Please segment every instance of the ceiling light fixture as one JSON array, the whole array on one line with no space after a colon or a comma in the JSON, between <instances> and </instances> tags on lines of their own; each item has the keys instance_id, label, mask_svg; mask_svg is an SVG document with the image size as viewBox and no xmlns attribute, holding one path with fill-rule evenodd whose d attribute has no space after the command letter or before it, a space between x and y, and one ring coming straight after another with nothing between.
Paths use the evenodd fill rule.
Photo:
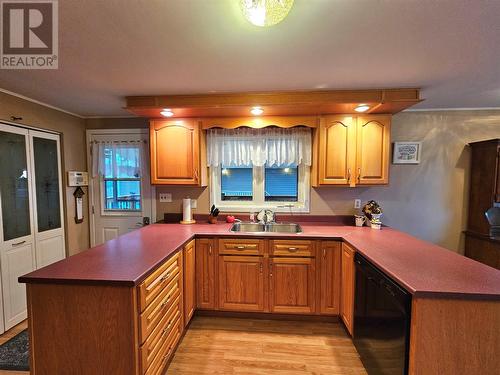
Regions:
<instances>
[{"instance_id":1,"label":"ceiling light fixture","mask_svg":"<svg viewBox=\"0 0 500 375\"><path fill-rule=\"evenodd\" d=\"M262 27L275 25L282 21L288 14L293 5L294 0L240 0L240 6L244 16L249 22L256 26Z\"/></svg>"},{"instance_id":2,"label":"ceiling light fixture","mask_svg":"<svg viewBox=\"0 0 500 375\"><path fill-rule=\"evenodd\" d=\"M170 109L163 109L160 113L162 116L167 117L172 117L174 114L172 110Z\"/></svg>"},{"instance_id":3,"label":"ceiling light fixture","mask_svg":"<svg viewBox=\"0 0 500 375\"><path fill-rule=\"evenodd\" d=\"M354 110L357 112L364 112L368 110L369 108L370 110L370 106L366 105L368 104L359 104Z\"/></svg>"},{"instance_id":4,"label":"ceiling light fixture","mask_svg":"<svg viewBox=\"0 0 500 375\"><path fill-rule=\"evenodd\" d=\"M254 116L258 116L260 115L264 112L262 108L257 106L255 107L254 107L250 110L251 114L256 115Z\"/></svg>"}]
</instances>

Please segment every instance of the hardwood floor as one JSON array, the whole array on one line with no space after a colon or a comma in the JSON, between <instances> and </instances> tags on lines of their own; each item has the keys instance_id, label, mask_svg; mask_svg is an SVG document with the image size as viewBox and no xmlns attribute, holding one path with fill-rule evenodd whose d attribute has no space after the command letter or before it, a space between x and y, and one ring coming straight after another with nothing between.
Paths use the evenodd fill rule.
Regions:
<instances>
[{"instance_id":1,"label":"hardwood floor","mask_svg":"<svg viewBox=\"0 0 500 375\"><path fill-rule=\"evenodd\" d=\"M22 331L27 328L27 321L24 321L9 330L2 335L0 335L0 345L8 341ZM14 375L18 374L20 375L29 374L29 372L21 371L12 371L0 370L0 375Z\"/></svg>"},{"instance_id":2,"label":"hardwood floor","mask_svg":"<svg viewBox=\"0 0 500 375\"><path fill-rule=\"evenodd\" d=\"M214 375L219 374L254 375L367 375L351 340L340 323L268 320L210 317L195 317L177 350L166 375ZM28 326L24 321L0 337L0 344L4 343ZM26 372L0 370L0 375L30 374Z\"/></svg>"},{"instance_id":3,"label":"hardwood floor","mask_svg":"<svg viewBox=\"0 0 500 375\"><path fill-rule=\"evenodd\" d=\"M168 375L238 374L253 375L362 375L367 374L350 339L340 323L307 322L204 317L195 317L184 338L179 346L167 372Z\"/></svg>"}]
</instances>

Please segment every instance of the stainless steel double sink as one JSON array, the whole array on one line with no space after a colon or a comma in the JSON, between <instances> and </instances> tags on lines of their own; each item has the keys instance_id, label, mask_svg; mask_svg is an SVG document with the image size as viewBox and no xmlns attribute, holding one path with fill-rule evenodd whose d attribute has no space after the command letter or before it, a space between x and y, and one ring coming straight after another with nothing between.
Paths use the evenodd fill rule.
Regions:
<instances>
[{"instance_id":1,"label":"stainless steel double sink","mask_svg":"<svg viewBox=\"0 0 500 375\"><path fill-rule=\"evenodd\" d=\"M247 222L238 222L233 224L230 230L232 232L238 232L261 233L291 233L293 234L302 233L302 229L300 225L295 223L270 223L266 224Z\"/></svg>"}]
</instances>

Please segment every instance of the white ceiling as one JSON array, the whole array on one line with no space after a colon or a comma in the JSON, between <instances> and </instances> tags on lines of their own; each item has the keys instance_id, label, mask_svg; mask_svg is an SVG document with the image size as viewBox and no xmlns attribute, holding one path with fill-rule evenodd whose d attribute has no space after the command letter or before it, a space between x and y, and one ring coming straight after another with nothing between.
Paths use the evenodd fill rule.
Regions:
<instances>
[{"instance_id":1,"label":"white ceiling","mask_svg":"<svg viewBox=\"0 0 500 375\"><path fill-rule=\"evenodd\" d=\"M287 19L272 28L258 28L247 23L240 14L237 0L59 0L60 52L59 69L54 71L0 70L0 88L14 92L84 116L102 116L125 115L124 96L139 95L288 90L325 88L330 89L420 87L425 101L414 108L469 108L500 107L500 0L297 0Z\"/></svg>"}]
</instances>

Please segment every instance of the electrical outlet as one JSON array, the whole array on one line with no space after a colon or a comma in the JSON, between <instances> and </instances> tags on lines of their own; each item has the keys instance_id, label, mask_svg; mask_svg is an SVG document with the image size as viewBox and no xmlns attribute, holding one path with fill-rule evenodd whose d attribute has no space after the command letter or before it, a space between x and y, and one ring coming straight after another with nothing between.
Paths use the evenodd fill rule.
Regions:
<instances>
[{"instance_id":1,"label":"electrical outlet","mask_svg":"<svg viewBox=\"0 0 500 375\"><path fill-rule=\"evenodd\" d=\"M170 193L159 193L159 199L160 203L168 203L172 202L172 194Z\"/></svg>"},{"instance_id":2,"label":"electrical outlet","mask_svg":"<svg viewBox=\"0 0 500 375\"><path fill-rule=\"evenodd\" d=\"M361 199L355 199L354 202L354 208L357 209L361 208Z\"/></svg>"},{"instance_id":3,"label":"electrical outlet","mask_svg":"<svg viewBox=\"0 0 500 375\"><path fill-rule=\"evenodd\" d=\"M191 207L192 209L196 209L197 207L197 199L191 199Z\"/></svg>"}]
</instances>

